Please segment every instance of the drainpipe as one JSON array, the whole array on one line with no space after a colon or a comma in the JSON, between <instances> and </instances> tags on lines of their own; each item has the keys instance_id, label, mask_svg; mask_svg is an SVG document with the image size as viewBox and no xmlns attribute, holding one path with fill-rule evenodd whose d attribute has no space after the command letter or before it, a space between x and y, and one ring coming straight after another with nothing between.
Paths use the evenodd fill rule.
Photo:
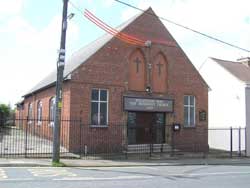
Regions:
<instances>
[{"instance_id":1,"label":"drainpipe","mask_svg":"<svg viewBox=\"0 0 250 188\"><path fill-rule=\"evenodd\" d=\"M245 132L245 142L246 156L250 157L250 88L248 84L247 84L245 88L245 119L246 123Z\"/></svg>"},{"instance_id":2,"label":"drainpipe","mask_svg":"<svg viewBox=\"0 0 250 188\"><path fill-rule=\"evenodd\" d=\"M145 43L146 50L148 50L147 55L147 76L146 80L147 78L146 85L146 92L149 94L153 93L152 92L151 76L152 72L151 70L152 70L151 56L151 52L152 42L149 40L148 39Z\"/></svg>"}]
</instances>

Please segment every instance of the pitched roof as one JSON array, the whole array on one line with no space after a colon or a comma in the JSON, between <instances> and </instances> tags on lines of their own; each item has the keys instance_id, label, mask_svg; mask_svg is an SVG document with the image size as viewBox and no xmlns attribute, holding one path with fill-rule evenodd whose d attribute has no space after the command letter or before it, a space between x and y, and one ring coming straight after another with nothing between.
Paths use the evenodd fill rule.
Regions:
<instances>
[{"instance_id":1,"label":"pitched roof","mask_svg":"<svg viewBox=\"0 0 250 188\"><path fill-rule=\"evenodd\" d=\"M114 37L114 36L108 33L105 34L89 44L83 47L74 53L72 55L66 62L65 64L64 75L64 80L69 80L71 76L70 74L77 68L82 64L86 62L86 61ZM54 70L30 90L23 97L28 96L35 92L42 90L51 86L55 84L57 73L56 75L56 70ZM139 14L138 14L126 21L116 28L116 29L120 31L124 29L130 24L143 14L143 12ZM147 11L151 10L151 8L149 8Z\"/></svg>"},{"instance_id":2,"label":"pitched roof","mask_svg":"<svg viewBox=\"0 0 250 188\"><path fill-rule=\"evenodd\" d=\"M229 72L240 80L244 82L249 83L250 81L250 67L247 66L242 63L233 61L223 60L215 58L210 58L214 61L220 65L224 68Z\"/></svg>"}]
</instances>

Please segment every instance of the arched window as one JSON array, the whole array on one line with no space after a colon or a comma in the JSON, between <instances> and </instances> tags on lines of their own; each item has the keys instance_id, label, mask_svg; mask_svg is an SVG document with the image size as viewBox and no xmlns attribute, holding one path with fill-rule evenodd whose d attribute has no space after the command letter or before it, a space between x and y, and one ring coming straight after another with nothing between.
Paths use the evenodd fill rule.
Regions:
<instances>
[{"instance_id":1,"label":"arched window","mask_svg":"<svg viewBox=\"0 0 250 188\"><path fill-rule=\"evenodd\" d=\"M152 86L153 92L157 92L162 93L166 92L167 88L167 62L163 54L161 53L159 53L154 59L152 70Z\"/></svg>"},{"instance_id":2,"label":"arched window","mask_svg":"<svg viewBox=\"0 0 250 188\"><path fill-rule=\"evenodd\" d=\"M143 53L138 49L132 53L129 59L129 75L128 82L129 90L140 91L145 91L146 74L145 69L145 61Z\"/></svg>"},{"instance_id":3,"label":"arched window","mask_svg":"<svg viewBox=\"0 0 250 188\"><path fill-rule=\"evenodd\" d=\"M50 124L53 125L54 125L55 117L55 97L52 97L49 102L49 116Z\"/></svg>"},{"instance_id":4,"label":"arched window","mask_svg":"<svg viewBox=\"0 0 250 188\"><path fill-rule=\"evenodd\" d=\"M42 102L40 101L38 101L37 106L37 119L38 125L40 125L42 121Z\"/></svg>"},{"instance_id":5,"label":"arched window","mask_svg":"<svg viewBox=\"0 0 250 188\"><path fill-rule=\"evenodd\" d=\"M32 103L29 103L28 106L28 119L30 123L32 120L33 114Z\"/></svg>"}]
</instances>

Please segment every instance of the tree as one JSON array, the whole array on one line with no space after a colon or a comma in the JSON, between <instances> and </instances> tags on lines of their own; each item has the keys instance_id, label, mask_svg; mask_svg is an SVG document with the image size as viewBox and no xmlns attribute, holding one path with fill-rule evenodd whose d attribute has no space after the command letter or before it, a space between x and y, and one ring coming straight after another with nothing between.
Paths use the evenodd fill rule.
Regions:
<instances>
[{"instance_id":1,"label":"tree","mask_svg":"<svg viewBox=\"0 0 250 188\"><path fill-rule=\"evenodd\" d=\"M3 126L5 123L7 118L9 118L12 112L10 105L2 104L0 104L0 126Z\"/></svg>"},{"instance_id":2,"label":"tree","mask_svg":"<svg viewBox=\"0 0 250 188\"><path fill-rule=\"evenodd\" d=\"M7 117L11 114L10 113L11 110L9 106L4 104L0 104L0 113L1 113L3 117Z\"/></svg>"}]
</instances>

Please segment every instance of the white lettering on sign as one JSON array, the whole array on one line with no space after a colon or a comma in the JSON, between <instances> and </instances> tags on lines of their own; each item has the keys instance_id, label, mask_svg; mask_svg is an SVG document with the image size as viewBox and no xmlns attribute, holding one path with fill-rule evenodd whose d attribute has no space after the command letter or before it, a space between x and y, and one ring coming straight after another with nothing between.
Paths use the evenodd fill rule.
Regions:
<instances>
[{"instance_id":1,"label":"white lettering on sign","mask_svg":"<svg viewBox=\"0 0 250 188\"><path fill-rule=\"evenodd\" d=\"M150 111L167 112L172 112L173 108L173 100L167 99L145 99L141 98L125 97L124 100L124 106L125 110L145 111Z\"/></svg>"}]
</instances>

